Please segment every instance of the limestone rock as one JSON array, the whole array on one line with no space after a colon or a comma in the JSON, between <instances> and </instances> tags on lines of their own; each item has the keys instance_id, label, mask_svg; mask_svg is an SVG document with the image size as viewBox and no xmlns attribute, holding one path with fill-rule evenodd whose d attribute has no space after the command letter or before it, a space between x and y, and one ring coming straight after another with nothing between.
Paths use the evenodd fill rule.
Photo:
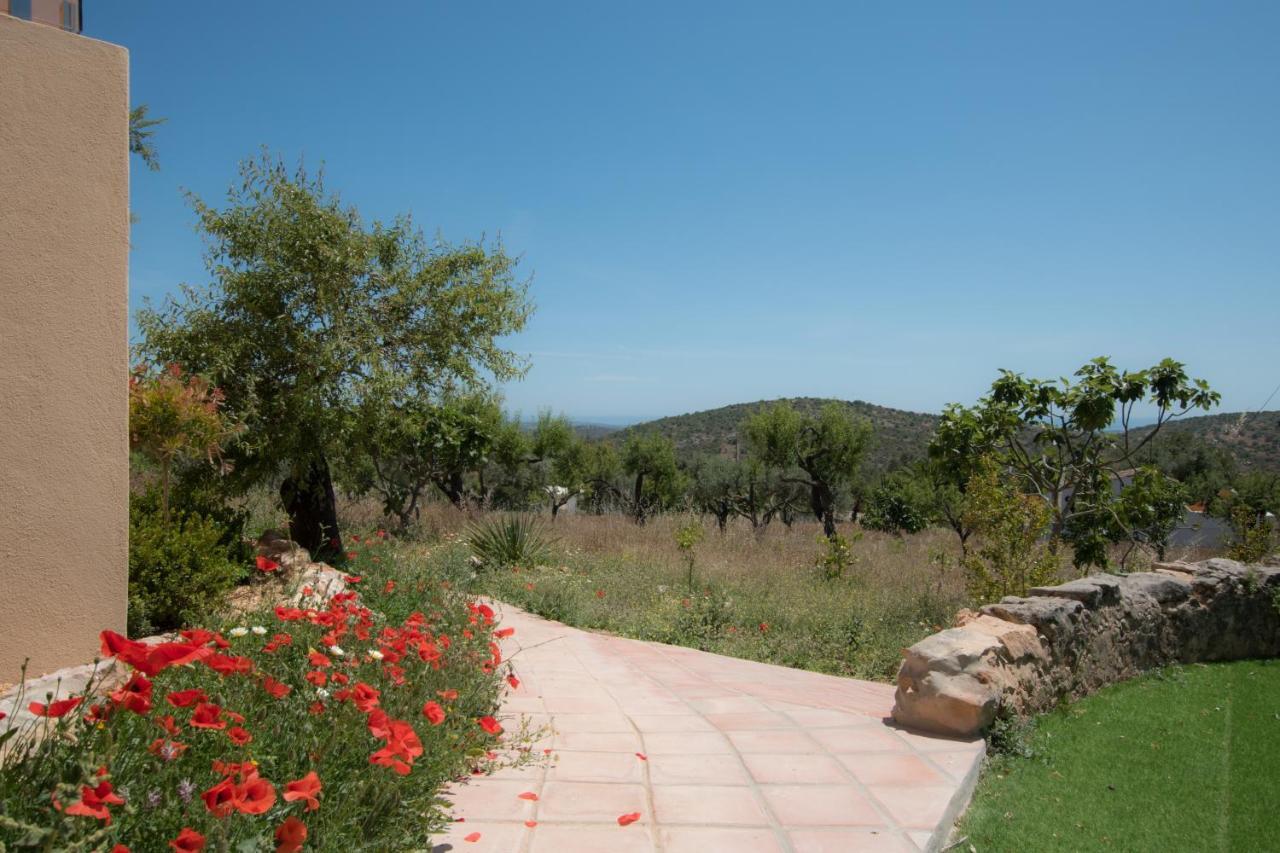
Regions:
<instances>
[{"instance_id":1,"label":"limestone rock","mask_svg":"<svg viewBox=\"0 0 1280 853\"><path fill-rule=\"evenodd\" d=\"M1151 571L1120 576L1098 574L1056 586L1031 589L1028 597L1011 597L956 616L957 627L928 637L907 650L900 670L893 716L907 726L950 735L974 734L987 726L1001 708L1023 715L1050 709L1063 699L1078 698L1102 686L1168 663L1221 660L1280 655L1280 567L1242 564L1234 560L1212 559L1196 563L1157 563Z\"/></svg>"}]
</instances>

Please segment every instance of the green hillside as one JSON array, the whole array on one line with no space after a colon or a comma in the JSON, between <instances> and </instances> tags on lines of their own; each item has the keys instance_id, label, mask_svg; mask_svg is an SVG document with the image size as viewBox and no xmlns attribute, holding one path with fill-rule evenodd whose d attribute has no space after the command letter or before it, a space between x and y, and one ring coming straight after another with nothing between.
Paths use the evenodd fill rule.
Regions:
<instances>
[{"instance_id":1,"label":"green hillside","mask_svg":"<svg viewBox=\"0 0 1280 853\"><path fill-rule=\"evenodd\" d=\"M924 455L929 440L939 419L936 415L909 412L875 405L861 401L844 401L815 398L794 398L787 400L800 411L814 414L826 403L835 402L846 407L853 413L870 421L874 431L874 443L868 457L868 468L875 470L886 470L905 458L914 459ZM639 431L656 431L672 440L683 458L706 454L735 455L738 428L748 416L776 401L757 401L726 406L710 410L668 417L632 426L610 434L607 439L621 444L632 434ZM740 449L745 454L745 445Z\"/></svg>"},{"instance_id":2,"label":"green hillside","mask_svg":"<svg viewBox=\"0 0 1280 853\"><path fill-rule=\"evenodd\" d=\"M1224 448L1232 454L1241 471L1259 471L1280 472L1280 412L1269 411L1254 414L1226 413L1175 420L1163 426L1160 433L1189 433L1211 445ZM1144 436L1152 427L1134 429L1134 436Z\"/></svg>"}]
</instances>

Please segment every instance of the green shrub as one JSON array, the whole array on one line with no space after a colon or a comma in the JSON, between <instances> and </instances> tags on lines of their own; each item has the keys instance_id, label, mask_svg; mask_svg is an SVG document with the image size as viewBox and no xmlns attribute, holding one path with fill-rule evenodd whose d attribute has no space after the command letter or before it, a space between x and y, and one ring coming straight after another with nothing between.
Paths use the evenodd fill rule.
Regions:
<instances>
[{"instance_id":1,"label":"green shrub","mask_svg":"<svg viewBox=\"0 0 1280 853\"><path fill-rule=\"evenodd\" d=\"M487 519L474 523L464 537L484 568L507 568L515 566L534 566L546 559L553 540L546 536L543 523L534 516L522 515Z\"/></svg>"},{"instance_id":2,"label":"green shrub","mask_svg":"<svg viewBox=\"0 0 1280 853\"><path fill-rule=\"evenodd\" d=\"M150 510L145 499L131 500L129 550L129 598L128 629L133 636L180 627L189 624L220 603L222 597L234 584L243 569L229 559L224 539L226 531L213 520L196 513L172 514L167 524L161 514Z\"/></svg>"}]
</instances>

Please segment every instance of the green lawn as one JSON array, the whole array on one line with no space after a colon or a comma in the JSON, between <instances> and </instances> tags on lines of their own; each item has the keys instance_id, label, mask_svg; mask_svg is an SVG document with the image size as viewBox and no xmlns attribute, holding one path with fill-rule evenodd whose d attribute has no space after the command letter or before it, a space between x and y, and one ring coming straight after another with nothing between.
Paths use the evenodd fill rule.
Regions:
<instances>
[{"instance_id":1,"label":"green lawn","mask_svg":"<svg viewBox=\"0 0 1280 853\"><path fill-rule=\"evenodd\" d=\"M989 765L957 834L969 839L957 848L981 851L1280 851L1280 659L1170 668L1111 688L1041 719L1029 738L1031 757L995 757Z\"/></svg>"}]
</instances>

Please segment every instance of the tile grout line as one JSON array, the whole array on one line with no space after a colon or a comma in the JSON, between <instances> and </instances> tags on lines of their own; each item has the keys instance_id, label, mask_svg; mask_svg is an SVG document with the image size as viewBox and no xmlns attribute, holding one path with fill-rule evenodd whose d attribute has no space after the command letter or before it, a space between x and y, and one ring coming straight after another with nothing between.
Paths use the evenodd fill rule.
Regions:
<instances>
[{"instance_id":1,"label":"tile grout line","mask_svg":"<svg viewBox=\"0 0 1280 853\"><path fill-rule=\"evenodd\" d=\"M795 853L791 838L771 806L732 739L723 731L713 725L716 731L727 743L748 781L747 787L751 790L753 796L769 821L769 826L784 853ZM658 655L687 674L693 676L698 675L678 661L672 659L660 649L655 649ZM684 698L675 697L699 717L705 720L705 715ZM727 688L732 691L748 698L754 698L742 691L732 688ZM702 676L696 676L701 680L706 681Z\"/></svg>"}]
</instances>

